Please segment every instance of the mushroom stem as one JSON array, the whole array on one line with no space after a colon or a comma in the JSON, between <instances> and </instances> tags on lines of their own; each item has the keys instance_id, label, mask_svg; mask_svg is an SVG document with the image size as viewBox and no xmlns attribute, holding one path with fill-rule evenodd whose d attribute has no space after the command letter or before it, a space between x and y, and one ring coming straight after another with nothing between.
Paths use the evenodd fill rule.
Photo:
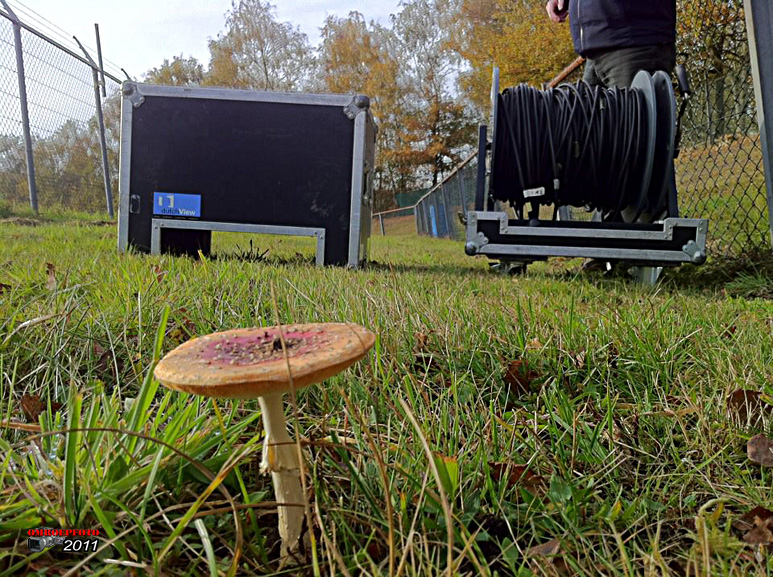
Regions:
<instances>
[{"instance_id":1,"label":"mushroom stem","mask_svg":"<svg viewBox=\"0 0 773 577\"><path fill-rule=\"evenodd\" d=\"M295 553L298 549L305 511L303 506L305 502L300 477L300 468L296 445L287 432L281 391L264 395L258 399L261 408L265 432L265 438L261 466L261 473L271 473L278 509L278 526L281 539L281 556L285 557Z\"/></svg>"}]
</instances>

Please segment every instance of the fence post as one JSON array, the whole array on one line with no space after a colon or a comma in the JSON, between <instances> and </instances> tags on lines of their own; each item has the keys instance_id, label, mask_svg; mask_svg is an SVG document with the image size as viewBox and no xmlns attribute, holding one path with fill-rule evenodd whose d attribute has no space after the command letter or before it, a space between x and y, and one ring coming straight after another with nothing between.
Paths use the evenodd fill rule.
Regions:
<instances>
[{"instance_id":1,"label":"fence post","mask_svg":"<svg viewBox=\"0 0 773 577\"><path fill-rule=\"evenodd\" d=\"M757 112L765 176L770 234L773 244L773 60L769 57L773 50L773 10L769 0L744 0L745 13Z\"/></svg>"},{"instance_id":2,"label":"fence post","mask_svg":"<svg viewBox=\"0 0 773 577\"><path fill-rule=\"evenodd\" d=\"M383 218L383 216L380 212L379 214L379 218L381 234L383 236L385 236L385 232Z\"/></svg>"},{"instance_id":3,"label":"fence post","mask_svg":"<svg viewBox=\"0 0 773 577\"><path fill-rule=\"evenodd\" d=\"M83 52L86 58L90 63L92 70L95 100L100 140L100 146L101 150L104 182L108 214L111 219L114 217L113 205L112 188L110 178L103 113L102 109L101 100L98 67L89 54L77 38L73 37Z\"/></svg>"},{"instance_id":4,"label":"fence post","mask_svg":"<svg viewBox=\"0 0 773 577\"><path fill-rule=\"evenodd\" d=\"M463 172L467 169L466 165L465 167L457 171L457 177L459 186L460 194L460 199L462 207L462 213L465 219L468 208L465 191L465 182Z\"/></svg>"},{"instance_id":5,"label":"fence post","mask_svg":"<svg viewBox=\"0 0 773 577\"><path fill-rule=\"evenodd\" d=\"M424 233L430 237L432 228L431 226L430 211L429 209L430 205L429 197L422 202L424 221Z\"/></svg>"},{"instance_id":6,"label":"fence post","mask_svg":"<svg viewBox=\"0 0 773 577\"><path fill-rule=\"evenodd\" d=\"M20 21L5 0L0 0L10 17L13 28L17 72L22 120L23 136L24 137L28 184L31 209L38 215L38 200L31 132L30 128L27 96L22 44Z\"/></svg>"},{"instance_id":7,"label":"fence post","mask_svg":"<svg viewBox=\"0 0 773 577\"><path fill-rule=\"evenodd\" d=\"M441 210L440 201L440 197L436 189L432 195L434 212L435 227L434 236L438 238L444 236L441 217L445 213Z\"/></svg>"},{"instance_id":8,"label":"fence post","mask_svg":"<svg viewBox=\"0 0 773 577\"><path fill-rule=\"evenodd\" d=\"M456 239L455 230L451 227L453 227L453 222L450 215L452 208L449 204L447 191L446 190L446 183L444 180L441 184L441 192L443 204L444 211L444 215L446 226L447 237L450 239Z\"/></svg>"}]
</instances>

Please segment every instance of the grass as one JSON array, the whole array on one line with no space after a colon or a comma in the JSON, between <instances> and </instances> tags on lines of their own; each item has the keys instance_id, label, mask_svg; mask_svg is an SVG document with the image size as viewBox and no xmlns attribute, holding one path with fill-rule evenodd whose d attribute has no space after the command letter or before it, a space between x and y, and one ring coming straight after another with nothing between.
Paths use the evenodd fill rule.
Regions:
<instances>
[{"instance_id":1,"label":"grass","mask_svg":"<svg viewBox=\"0 0 773 577\"><path fill-rule=\"evenodd\" d=\"M140 574L187 575L268 574L277 572L276 514L270 482L256 472L263 431L257 402L215 402L164 390L150 375L158 357L190 337L236 327L310 321L353 321L369 327L379 335L373 353L345 373L299 395L298 424L307 461L316 551L304 573L368 575L744 575L771 570L767 556L745 543L732 522L756 505L773 508L773 473L746 460L745 442L756 433L770 433L769 413L741 420L728 414L726 398L737 388L773 394L773 303L757 290L771 284L768 269L747 269L718 283L690 282L685 268L653 291L578 271L577 262L558 259L533 267L525 278L489 273L486 261L465 257L461 243L404 236L371 238L372 266L360 271L310 267L314 246L301 240L259 238L252 248L243 236L219 235L214 242L219 257L201 261L116 253L114 228L53 223L38 226L0 225L0 452L0 574ZM29 553L25 531L43 526L101 529L101 549L91 558L55 551ZM43 404L27 424L21 404L37 394Z\"/></svg>"}]
</instances>

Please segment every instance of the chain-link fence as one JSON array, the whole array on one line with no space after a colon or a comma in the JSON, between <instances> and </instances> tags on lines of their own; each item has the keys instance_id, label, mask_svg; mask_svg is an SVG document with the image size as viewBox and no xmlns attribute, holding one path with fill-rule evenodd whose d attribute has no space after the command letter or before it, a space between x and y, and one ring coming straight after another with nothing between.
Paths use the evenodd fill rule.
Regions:
<instances>
[{"instance_id":1,"label":"chain-link fence","mask_svg":"<svg viewBox=\"0 0 773 577\"><path fill-rule=\"evenodd\" d=\"M426 193L418 202L415 207L415 222L417 234L460 240L464 239L465 233L465 227L463 219L467 211L474 209L477 175L477 154L469 157L459 165L436 186Z\"/></svg>"},{"instance_id":2,"label":"chain-link fence","mask_svg":"<svg viewBox=\"0 0 773 577\"><path fill-rule=\"evenodd\" d=\"M371 230L373 235L390 236L395 236L416 235L415 206L409 206L381 212L373 214L373 220Z\"/></svg>"},{"instance_id":3,"label":"chain-link fence","mask_svg":"<svg viewBox=\"0 0 773 577\"><path fill-rule=\"evenodd\" d=\"M89 55L80 55L20 20L15 14L0 10L0 208L30 204L33 211L59 208L92 212L113 212L112 191L117 189L120 118L120 79L102 71Z\"/></svg>"},{"instance_id":4,"label":"chain-link fence","mask_svg":"<svg viewBox=\"0 0 773 577\"><path fill-rule=\"evenodd\" d=\"M676 162L680 215L689 218L708 218L710 222L708 249L712 255L730 256L770 247L771 238L764 172L745 19L741 3L689 3L679 0L678 61L686 66L691 82L691 93L682 124L681 152ZM416 232L423 235L462 239L464 232L457 215L461 208L456 176L452 175L421 199L416 206ZM547 85L554 85L560 82L574 82L582 78L582 59L577 59ZM469 205L474 198L475 160L468 160L463 169L469 192L465 200ZM590 219L590 214L580 208L570 208L572 219Z\"/></svg>"},{"instance_id":5,"label":"chain-link fence","mask_svg":"<svg viewBox=\"0 0 773 577\"><path fill-rule=\"evenodd\" d=\"M703 27L699 38L684 34L679 40L679 51L691 78L692 92L682 124L682 150L676 162L677 185L682 216L710 219L709 250L715 254L730 255L770 246L770 233L764 172L745 20L741 9L719 18L708 17L715 22L715 27Z\"/></svg>"}]
</instances>

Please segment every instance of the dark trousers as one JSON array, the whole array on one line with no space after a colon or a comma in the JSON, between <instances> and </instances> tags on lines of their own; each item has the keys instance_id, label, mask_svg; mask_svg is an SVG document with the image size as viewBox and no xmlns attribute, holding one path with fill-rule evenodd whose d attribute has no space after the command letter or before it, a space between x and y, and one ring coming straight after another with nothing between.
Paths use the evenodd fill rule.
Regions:
<instances>
[{"instance_id":1,"label":"dark trousers","mask_svg":"<svg viewBox=\"0 0 773 577\"><path fill-rule=\"evenodd\" d=\"M593 86L615 87L624 88L629 87L638 71L643 70L652 73L661 70L671 74L675 66L675 46L669 43L655 45L620 48L595 52L587 55L583 80ZM655 218L659 218L665 207L660 207L656 214L643 213L639 215L638 222L650 222ZM622 211L622 215L625 221L631 222L637 211L629 207ZM676 186L672 169L669 186L674 190ZM678 216L678 210L675 206L670 208L670 216ZM593 221L601 221L601 214L596 210L593 217Z\"/></svg>"},{"instance_id":2,"label":"dark trousers","mask_svg":"<svg viewBox=\"0 0 773 577\"><path fill-rule=\"evenodd\" d=\"M619 48L594 52L587 55L583 80L592 85L601 85L607 87L615 86L620 88L629 87L639 69L652 73L661 70L671 74L675 65L675 45L668 43L655 45Z\"/></svg>"}]
</instances>

